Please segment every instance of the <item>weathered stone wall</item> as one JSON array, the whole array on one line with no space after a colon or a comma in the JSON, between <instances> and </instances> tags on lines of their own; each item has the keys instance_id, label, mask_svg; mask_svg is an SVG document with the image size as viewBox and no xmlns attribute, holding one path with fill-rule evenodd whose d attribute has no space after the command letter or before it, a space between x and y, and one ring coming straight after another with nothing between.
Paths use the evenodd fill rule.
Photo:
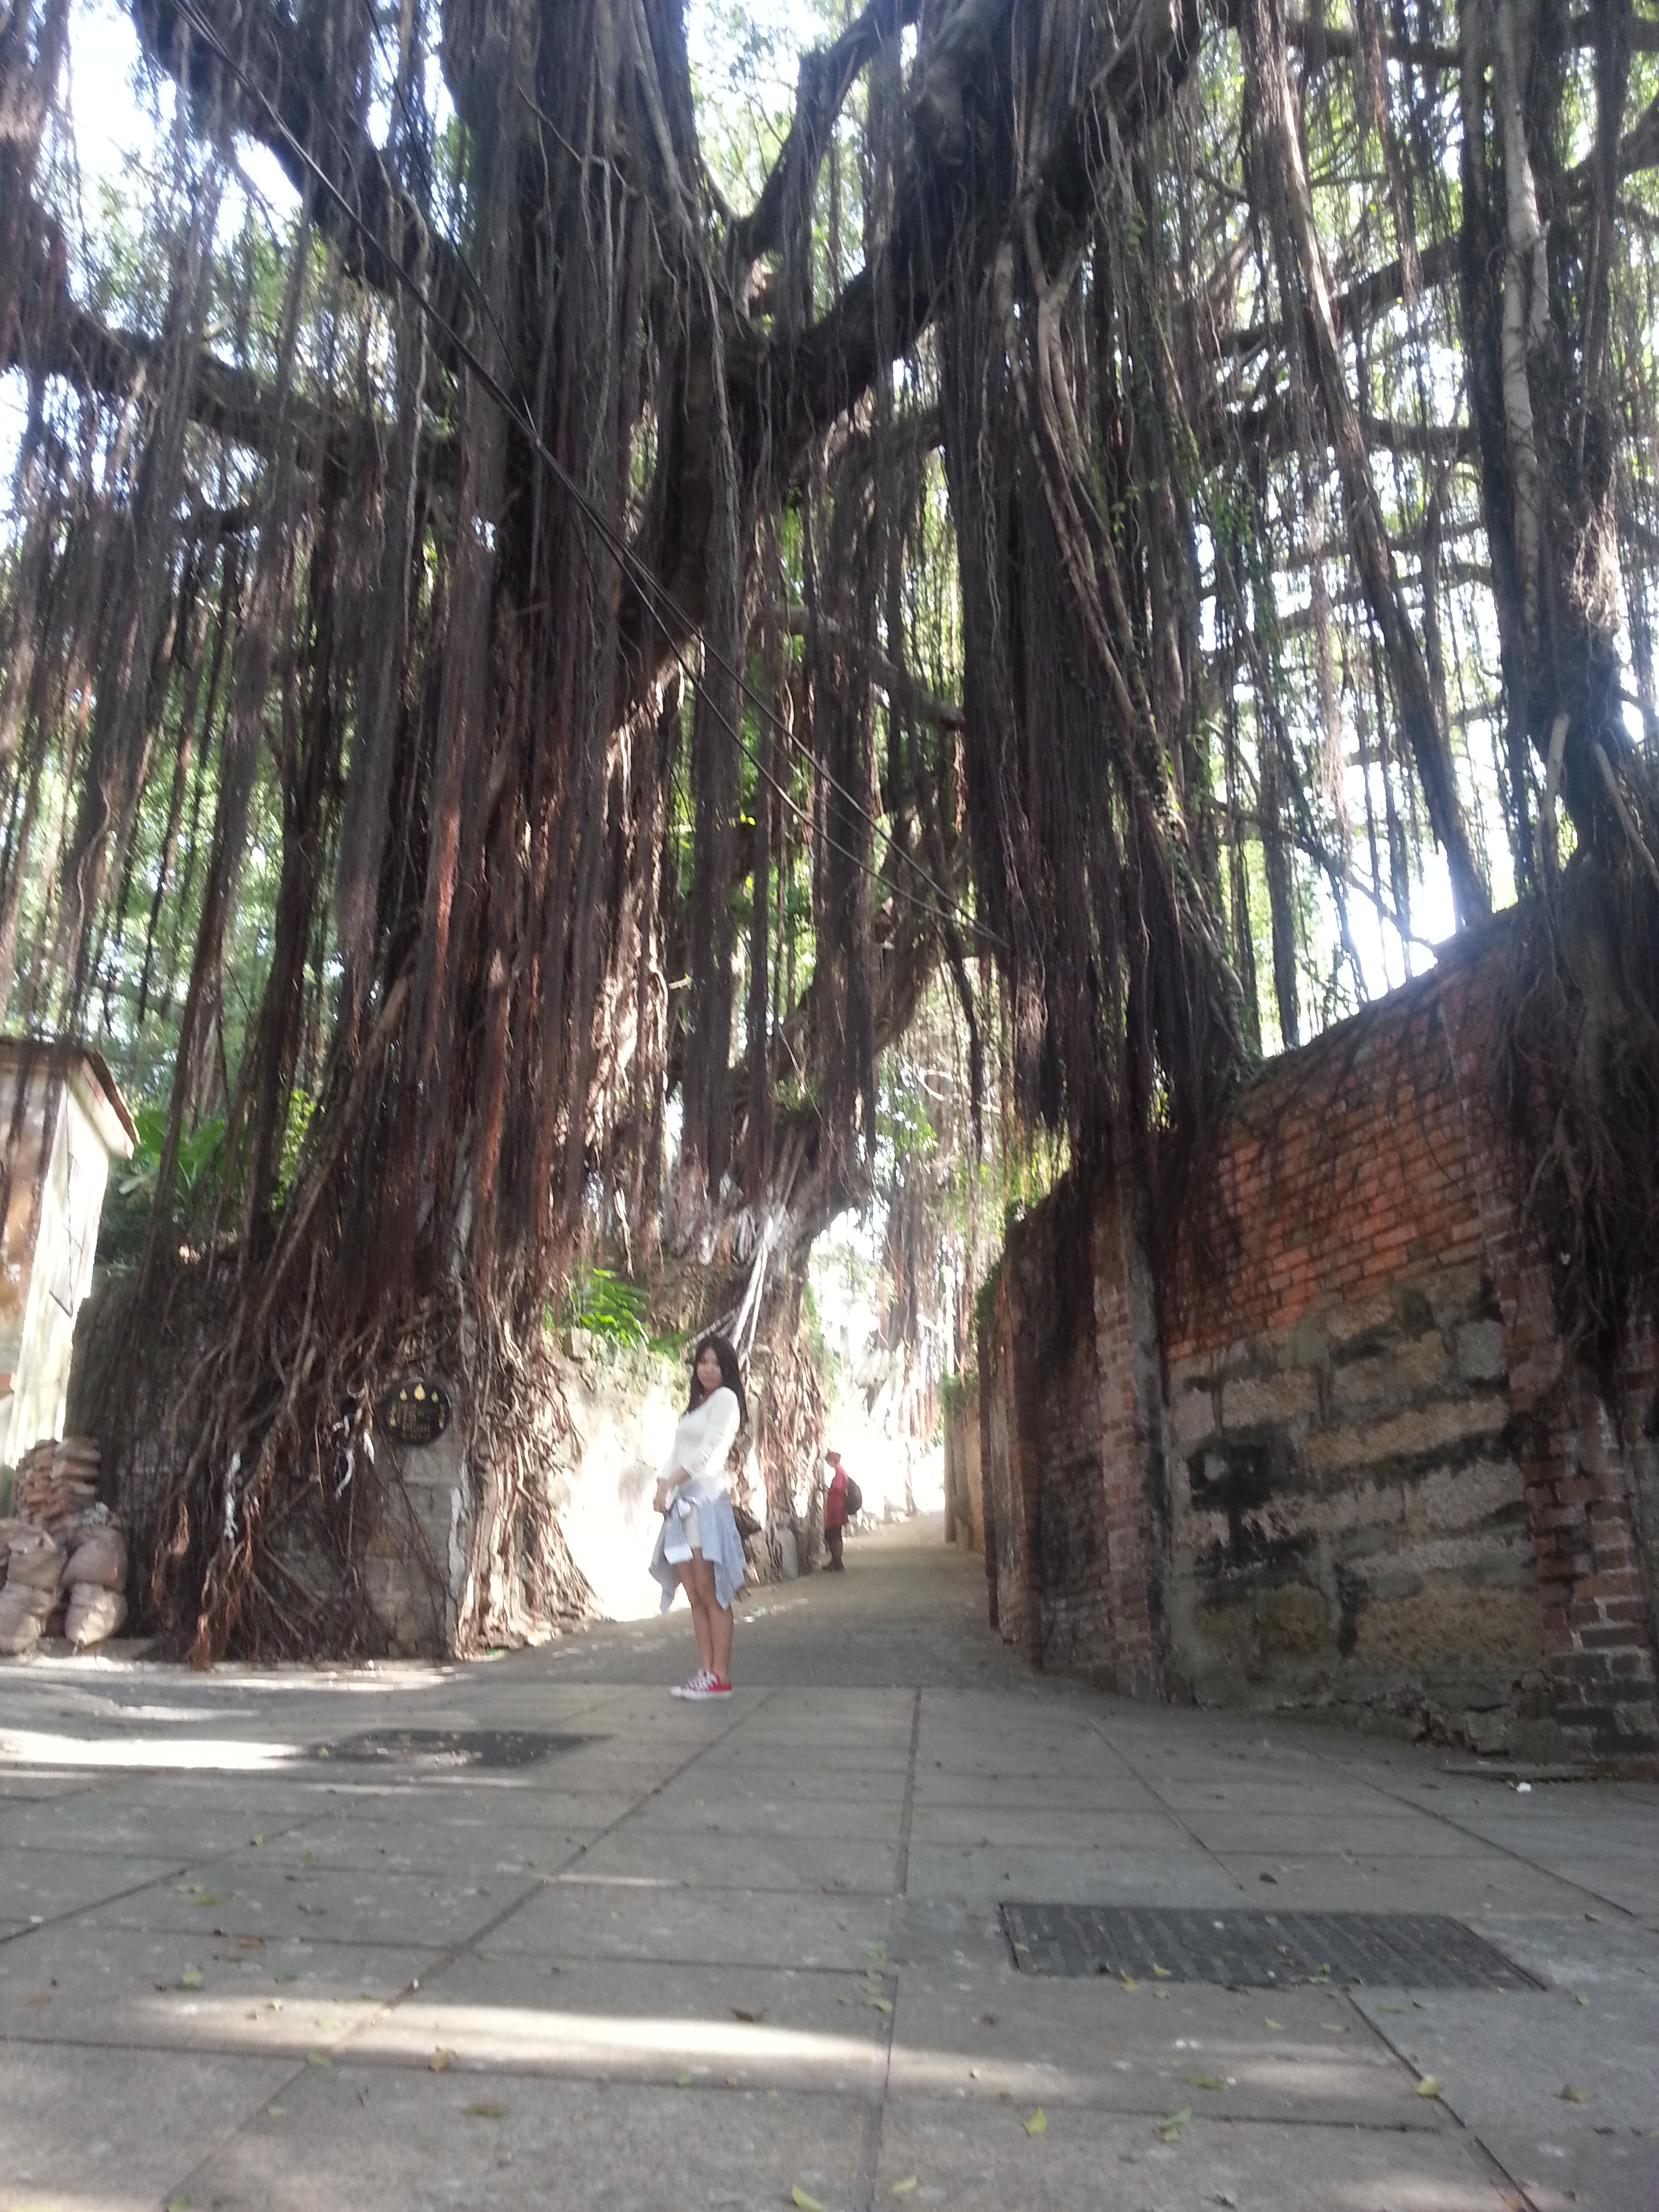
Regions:
<instances>
[{"instance_id":1,"label":"weathered stone wall","mask_svg":"<svg viewBox=\"0 0 1659 2212\"><path fill-rule=\"evenodd\" d=\"M1180 1216L1164 1237L1155 1292L1139 1210L1121 1190L1063 1188L1012 1231L980 1346L988 1554L998 1557L998 1617L1038 1663L1083 1666L1131 1691L1340 1711L1490 1751L1536 1759L1650 1757L1656 1747L1654 1592L1659 1586L1659 1355L1652 1329L1637 1334L1613 1407L1562 1358L1547 1269L1523 1228L1519 1169L1490 1103L1508 939L1502 928L1258 1079L1188 1177Z\"/></svg>"},{"instance_id":2,"label":"weathered stone wall","mask_svg":"<svg viewBox=\"0 0 1659 2212\"><path fill-rule=\"evenodd\" d=\"M945 1536L964 1552L982 1555L984 1549L984 1513L979 1417L979 1388L976 1372L962 1378L963 1388L943 1401L943 1419L945 1477Z\"/></svg>"}]
</instances>

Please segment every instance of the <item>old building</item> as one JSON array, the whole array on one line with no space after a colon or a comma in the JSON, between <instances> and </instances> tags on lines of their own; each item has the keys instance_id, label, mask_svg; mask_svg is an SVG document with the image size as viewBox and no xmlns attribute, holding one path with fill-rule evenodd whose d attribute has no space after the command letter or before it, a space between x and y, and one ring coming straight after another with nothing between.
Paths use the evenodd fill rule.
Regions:
<instances>
[{"instance_id":1,"label":"old building","mask_svg":"<svg viewBox=\"0 0 1659 2212\"><path fill-rule=\"evenodd\" d=\"M111 1160L131 1159L136 1138L133 1123L108 1067L98 1052L71 1043L0 1038L0 1108L4 1110L3 1219L0 1223L0 1465L11 1466L34 1442L62 1433L76 1314L90 1289L99 1224Z\"/></svg>"}]
</instances>

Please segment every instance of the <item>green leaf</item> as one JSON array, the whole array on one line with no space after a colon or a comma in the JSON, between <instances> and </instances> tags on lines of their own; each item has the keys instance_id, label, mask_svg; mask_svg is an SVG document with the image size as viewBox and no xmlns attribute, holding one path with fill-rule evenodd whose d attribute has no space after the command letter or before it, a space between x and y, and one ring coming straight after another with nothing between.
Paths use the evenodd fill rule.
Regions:
<instances>
[{"instance_id":1,"label":"green leaf","mask_svg":"<svg viewBox=\"0 0 1659 2212\"><path fill-rule=\"evenodd\" d=\"M1207 2091L1217 2092L1224 2091L1228 2086L1224 2079L1209 2074L1199 2072L1187 2072L1180 2077L1188 2085Z\"/></svg>"},{"instance_id":2,"label":"green leaf","mask_svg":"<svg viewBox=\"0 0 1659 2212\"><path fill-rule=\"evenodd\" d=\"M1183 2106L1166 2116L1158 2124L1158 2131L1165 2142L1175 2142L1192 2116L1190 2107Z\"/></svg>"},{"instance_id":3,"label":"green leaf","mask_svg":"<svg viewBox=\"0 0 1659 2212\"><path fill-rule=\"evenodd\" d=\"M1046 2132L1048 2123L1045 2112L1039 2107L1024 2118L1023 2125L1027 2135L1034 2136Z\"/></svg>"}]
</instances>

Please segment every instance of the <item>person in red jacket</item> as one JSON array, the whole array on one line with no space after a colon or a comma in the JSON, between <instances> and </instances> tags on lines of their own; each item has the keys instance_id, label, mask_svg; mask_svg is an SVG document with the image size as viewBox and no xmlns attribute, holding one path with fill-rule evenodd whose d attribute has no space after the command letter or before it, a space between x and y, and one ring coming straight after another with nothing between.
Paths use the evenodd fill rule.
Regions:
<instances>
[{"instance_id":1,"label":"person in red jacket","mask_svg":"<svg viewBox=\"0 0 1659 2212\"><path fill-rule=\"evenodd\" d=\"M838 1451L831 1450L826 1455L832 1474L825 1496L824 1531L830 1571L844 1571L843 1534L846 1524L861 1508L861 1493L843 1467Z\"/></svg>"}]
</instances>

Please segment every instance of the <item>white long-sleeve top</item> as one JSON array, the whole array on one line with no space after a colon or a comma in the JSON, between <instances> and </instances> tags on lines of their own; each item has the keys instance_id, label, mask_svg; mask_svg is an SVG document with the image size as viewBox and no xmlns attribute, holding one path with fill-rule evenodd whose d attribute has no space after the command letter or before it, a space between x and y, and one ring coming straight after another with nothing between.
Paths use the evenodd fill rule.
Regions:
<instances>
[{"instance_id":1,"label":"white long-sleeve top","mask_svg":"<svg viewBox=\"0 0 1659 2212\"><path fill-rule=\"evenodd\" d=\"M726 1497L729 1493L728 1455L741 1423L737 1395L723 1384L678 1419L672 1449L660 1471L661 1478L673 1485L688 1481L693 1497Z\"/></svg>"}]
</instances>

